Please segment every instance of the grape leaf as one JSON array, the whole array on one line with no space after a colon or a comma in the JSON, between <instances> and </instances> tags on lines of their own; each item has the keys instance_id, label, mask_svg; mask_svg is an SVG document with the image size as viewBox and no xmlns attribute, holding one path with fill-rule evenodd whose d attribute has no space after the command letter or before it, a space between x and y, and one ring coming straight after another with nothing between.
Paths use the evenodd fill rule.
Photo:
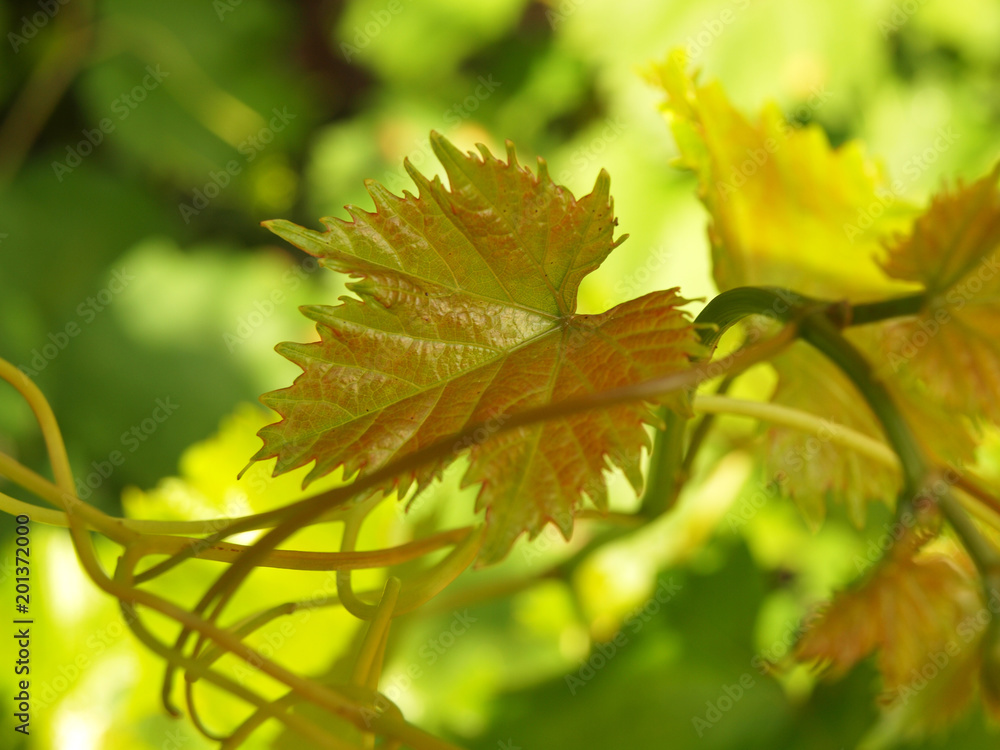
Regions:
<instances>
[{"instance_id":1,"label":"grape leaf","mask_svg":"<svg viewBox=\"0 0 1000 750\"><path fill-rule=\"evenodd\" d=\"M771 362L780 375L772 400L785 406L810 411L817 410L816 386L821 382L825 401L822 415L826 423L824 431L817 435L808 435L796 430L773 427L768 430L765 460L769 476L778 476L784 479L778 485L793 499L809 526L814 530L820 527L825 518L828 498L845 503L850 520L860 528L864 526L869 500L881 500L891 507L902 481L898 471L837 446L828 438L846 427L879 440L882 433L877 419L864 402L860 403L854 386L842 372L822 355L807 345L800 343L777 355Z\"/></svg>"},{"instance_id":2,"label":"grape leaf","mask_svg":"<svg viewBox=\"0 0 1000 750\"><path fill-rule=\"evenodd\" d=\"M899 198L899 184L890 184L879 166L866 158L857 142L832 150L819 126L795 127L785 121L776 105L768 105L753 123L732 106L718 82L700 85L686 71L684 54L678 51L649 72L650 81L667 92L665 111L680 151L680 166L697 173L699 194L709 213L714 276L720 289L751 285L787 287L817 298L863 300L889 297L917 291L916 279L889 277L882 265L887 253L883 243L891 236L908 228L917 211ZM783 471L792 479L777 485L796 502L808 522L815 527L824 519L827 498L843 499L855 524L863 525L867 500L891 503L900 488L899 474L865 457L850 455L809 435L782 427L772 427L764 460L772 474ZM880 439L881 427L855 390L837 368L801 342L772 360L779 378L773 402L818 414L834 428L847 427ZM903 404L921 440L936 453L956 461L970 458L974 446L965 425L947 415L941 405L910 384L886 382L899 403ZM854 344L880 361L884 357L880 325L846 331Z\"/></svg>"},{"instance_id":3,"label":"grape leaf","mask_svg":"<svg viewBox=\"0 0 1000 750\"><path fill-rule=\"evenodd\" d=\"M891 709L908 703L931 683L928 694L942 698L927 705L922 720L929 726L940 726L960 714L974 695L980 673L982 624L976 621L984 610L979 585L971 561L955 545L934 551L917 549L926 541L908 530L894 545L877 569L857 588L838 594L820 618L806 631L796 648L796 658L805 662L819 662L827 667L832 677L841 676L862 659L877 651L877 665L883 679L883 702Z\"/></svg>"},{"instance_id":4,"label":"grape leaf","mask_svg":"<svg viewBox=\"0 0 1000 750\"><path fill-rule=\"evenodd\" d=\"M252 460L276 458L275 474L313 463L307 482L343 465L346 474L371 471L472 424L500 425L511 413L679 371L704 352L676 289L649 294L598 315L576 315L577 286L616 246L608 175L602 171L592 193L579 200L552 182L541 159L537 176L518 165L511 143L506 164L480 145L481 158L461 152L435 132L430 141L449 178L450 190L437 178L430 180L406 163L419 195L395 196L372 180L366 184L377 208L374 214L348 205L352 221L324 218L325 232L311 231L282 220L266 223L272 231L317 257L323 265L359 279L348 286L360 299L342 298L342 305L303 307L303 313L317 323L318 343L278 345L277 350L304 370L292 386L261 397L284 419L259 431L264 444ZM649 439L644 426L657 420L649 405L640 403L555 420L472 441L464 484L481 483L476 509L486 509L487 531L479 562L488 563L502 558L521 532L533 537L551 520L568 538L582 493L602 509L607 501L603 471L610 463L622 468L638 492L643 482L638 460ZM415 482L419 491L466 446L457 445L451 457L393 481L402 494ZM663 399L671 408L686 410L686 395Z\"/></svg>"},{"instance_id":5,"label":"grape leaf","mask_svg":"<svg viewBox=\"0 0 1000 750\"><path fill-rule=\"evenodd\" d=\"M917 219L910 234L893 242L885 270L896 278L919 282L926 287L927 301L918 315L886 327L887 366L895 374L918 376L947 407L970 416L983 415L1000 425L1000 338L997 334L1000 329L1000 191L997 186L1000 167L968 186L959 185L952 191L946 189L936 195L927 211Z\"/></svg>"},{"instance_id":6,"label":"grape leaf","mask_svg":"<svg viewBox=\"0 0 1000 750\"><path fill-rule=\"evenodd\" d=\"M810 527L817 529L825 518L827 501L845 503L851 521L860 529L866 524L868 502L881 502L891 508L902 485L902 476L898 470L837 446L827 438L845 427L883 441L883 431L876 417L841 370L813 348L803 343L797 343L771 360L779 379L771 400L786 406L821 415L826 427L818 436L779 427L769 427L767 449L764 459L770 475L785 477L778 485L796 504ZM976 442L967 424L954 418L938 400L929 396L921 383L884 378L883 383L907 420L925 451L945 462L961 464L971 460L975 452ZM847 330L846 335L858 348L878 361L886 324Z\"/></svg>"},{"instance_id":7,"label":"grape leaf","mask_svg":"<svg viewBox=\"0 0 1000 750\"><path fill-rule=\"evenodd\" d=\"M677 50L647 73L648 80L668 94L663 107L680 151L679 165L697 174L699 196L712 216L709 230L715 280L721 290L747 285L785 286L802 294L822 298L874 299L915 289L914 285L888 278L876 261L886 255L880 239L907 228L916 212L893 191L881 168L867 158L856 141L832 150L820 126L797 127L787 122L775 104L766 105L756 123L748 121L728 100L719 82L701 85L687 72L684 51Z\"/></svg>"}]
</instances>

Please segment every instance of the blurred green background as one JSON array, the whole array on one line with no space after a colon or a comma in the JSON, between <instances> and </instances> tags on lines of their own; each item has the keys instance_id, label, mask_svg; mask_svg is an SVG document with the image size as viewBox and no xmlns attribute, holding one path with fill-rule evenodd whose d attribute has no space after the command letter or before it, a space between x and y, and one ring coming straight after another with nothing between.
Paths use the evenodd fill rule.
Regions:
<instances>
[{"instance_id":1,"label":"blurred green background","mask_svg":"<svg viewBox=\"0 0 1000 750\"><path fill-rule=\"evenodd\" d=\"M401 160L435 173L426 134L435 128L466 149L481 141L500 154L510 138L525 165L543 155L555 180L582 196L603 167L610 171L620 228L632 237L584 284L583 311L597 311L654 289L680 285L686 297L712 295L703 212L695 197L693 178L669 167L676 149L638 68L679 46L749 114L773 98L794 122L819 122L834 145L859 137L919 203L947 176L978 177L997 159L1000 127L1000 5L990 0L551 0L359 0L355 2L38 0L0 4L0 357L27 369L50 399L91 502L120 515L123 492L145 513L169 515L170 492L141 493L177 471L185 448L216 433L222 420L266 390L288 385L298 370L271 350L278 341L313 338L298 304L334 302L343 282L269 236L258 222L280 216L311 227L349 202L370 208L363 180L374 177L397 193L411 186ZM773 504L735 531L725 521L728 504L760 483L736 439L732 455L699 484L702 500L672 520L510 599L471 607L476 624L441 655L422 647L450 627L451 611L406 622L392 648L397 700L413 720L472 748L853 748L877 726L875 672L861 667L840 683L826 684L800 669L778 679L758 673L752 659L783 644L807 606L856 574L849 560L865 543L836 515L817 537L809 536L791 509ZM31 742L21 742L5 709L0 746L72 750L212 747L186 723L168 720L156 703L157 662L116 626L117 609L81 577L64 533L34 526L37 684L65 683L35 716ZM244 406L220 448L187 454L182 505L196 494L193 464L209 462L200 486L227 487L256 446L253 431L267 418ZM0 389L0 447L41 472L47 467L31 413L9 387ZM344 620L328 641L288 651L309 674L325 674L352 631ZM628 643L574 693L566 680L623 621ZM977 713L947 736L920 747L996 747ZM746 674L755 684L700 737L694 722ZM628 618L657 592L656 581L673 580L681 592L648 617ZM956 143L917 170L913 161L943 132ZM240 713L210 694L208 715L224 728ZM504 568L517 574L541 564L522 548ZM552 537L541 555L558 561L573 551ZM381 528L388 540L407 520L391 512ZM126 458L107 478L100 470L116 450ZM262 732L250 746L267 748L278 733ZM82 653L88 666L67 677L66 668ZM4 522L1 536L9 553L13 523ZM206 508L230 510L219 497L208 497ZM459 588L496 574L467 575ZM177 407L161 421L158 402Z\"/></svg>"}]
</instances>

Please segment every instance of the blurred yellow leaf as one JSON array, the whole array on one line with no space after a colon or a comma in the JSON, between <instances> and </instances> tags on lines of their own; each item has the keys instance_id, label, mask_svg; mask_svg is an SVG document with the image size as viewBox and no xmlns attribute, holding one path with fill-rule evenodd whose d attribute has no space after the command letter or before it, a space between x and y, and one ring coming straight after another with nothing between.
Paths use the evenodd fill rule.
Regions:
<instances>
[{"instance_id":1,"label":"blurred yellow leaf","mask_svg":"<svg viewBox=\"0 0 1000 750\"><path fill-rule=\"evenodd\" d=\"M775 104L767 104L754 122L733 108L718 81L701 86L687 70L684 53L676 51L649 72L648 78L668 94L664 109L680 151L679 165L697 173L699 195L710 214L709 234L716 282L721 290L747 285L787 287L805 295L828 299L849 298L852 302L896 296L919 289L911 277L890 278L883 267L886 238L908 229L917 211L899 198L900 184L889 182L880 166L866 157L860 144L854 141L834 150L819 125L798 127L786 121ZM779 427L771 428L766 459L770 475L784 480L775 485L795 500L808 523L815 528L824 520L828 497L844 501L854 524L864 524L866 503L874 499L892 505L900 486L898 473L867 458L846 454L824 439ZM816 414L828 422L831 433L847 427L881 440L882 428L849 381L836 367L804 344L797 344L773 360L779 379L772 401ZM919 435L933 452L953 460L970 459L973 446L964 423L948 417L936 400L926 398L919 387L886 383L906 412ZM881 324L848 331L849 338L864 351L882 358ZM813 97L813 109L823 105L822 92Z\"/></svg>"},{"instance_id":2,"label":"blurred yellow leaf","mask_svg":"<svg viewBox=\"0 0 1000 750\"><path fill-rule=\"evenodd\" d=\"M766 104L756 122L750 121L732 106L718 81L701 86L686 70L685 53L676 50L661 64L654 66L646 76L669 96L663 107L680 151L679 165L697 174L699 195L712 217L709 230L716 282L721 290L746 285L784 286L810 296L838 298L850 295L852 300L877 298L913 289L912 285L888 278L876 261L885 255L879 239L907 228L914 210L899 200L879 166L867 158L857 141L832 150L822 129L815 125L798 127L786 121L776 104ZM814 109L821 107L828 94L820 90L809 103Z\"/></svg>"}]
</instances>

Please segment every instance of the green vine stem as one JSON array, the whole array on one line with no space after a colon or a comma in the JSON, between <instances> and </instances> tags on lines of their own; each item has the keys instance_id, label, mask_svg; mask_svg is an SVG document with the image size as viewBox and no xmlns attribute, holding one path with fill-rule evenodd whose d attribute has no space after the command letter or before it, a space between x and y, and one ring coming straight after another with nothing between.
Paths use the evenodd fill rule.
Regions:
<instances>
[{"instance_id":1,"label":"green vine stem","mask_svg":"<svg viewBox=\"0 0 1000 750\"><path fill-rule=\"evenodd\" d=\"M325 732L300 715L278 711L267 701L234 680L205 668L197 660L163 644L144 627L136 611L137 604L150 607L193 631L210 638L228 651L289 687L305 700L359 725L370 726L376 731L405 741L418 750L456 750L453 746L396 717L382 713L366 723L363 713L366 706L310 679L304 678L265 658L227 631L168 601L131 585L129 566L121 561L133 561L134 557L123 554L113 580L106 574L99 562L87 529L78 513L85 515L93 523L100 523L100 512L74 496L72 475L62 438L50 406L36 386L6 361L0 359L0 375L14 386L29 403L42 429L60 491L51 499L66 512L70 533L82 567L99 588L119 600L127 625L145 646L168 661L196 674L250 704L315 742L317 747L337 749L340 745Z\"/></svg>"},{"instance_id":2,"label":"green vine stem","mask_svg":"<svg viewBox=\"0 0 1000 750\"><path fill-rule=\"evenodd\" d=\"M856 387L879 421L890 444L900 460L904 479L903 495L908 498L915 497L925 482L928 471L928 463L920 446L883 383L876 378L869 362L834 326L826 316L813 314L804 320L800 329L801 337L824 355L840 369Z\"/></svg>"},{"instance_id":3,"label":"green vine stem","mask_svg":"<svg viewBox=\"0 0 1000 750\"><path fill-rule=\"evenodd\" d=\"M884 385L875 376L869 363L825 316L813 315L802 322L802 337L831 359L854 383L876 415L900 460L904 474L904 495L900 498L909 506L923 492L931 473L930 466L911 430L894 403ZM972 519L947 488L935 494L935 503L961 540L981 575L984 601L989 601L993 591L1000 589L1000 555L982 534ZM994 693L1000 692L1000 618L992 617L983 641L983 680Z\"/></svg>"},{"instance_id":4,"label":"green vine stem","mask_svg":"<svg viewBox=\"0 0 1000 750\"><path fill-rule=\"evenodd\" d=\"M841 326L865 324L919 312L927 297L922 293L862 304L834 303L809 298L787 289L764 287L738 287L721 293L710 301L694 320L702 333L702 343L713 351L725 332L735 324L752 315L759 315L777 322L787 322L809 318L813 321L826 320L832 330L836 331L830 320ZM665 444L671 445L676 442L678 426L672 424L670 433L656 432L647 479L648 492L676 491L670 479L681 471L669 460L663 461ZM919 447L904 435L892 435L888 431L898 429L895 425L886 428L890 443L900 452L906 482L918 473ZM811 343L821 350L831 342L816 329L817 323L813 322L798 331L800 337L807 338L806 328L810 328ZM850 367L859 372L868 365L861 355L843 352L844 362L834 362L842 367ZM879 385L868 397L891 402L884 388ZM647 495L643 501L656 508L663 500L656 501ZM751 342L761 335L757 331L752 331Z\"/></svg>"},{"instance_id":5,"label":"green vine stem","mask_svg":"<svg viewBox=\"0 0 1000 750\"><path fill-rule=\"evenodd\" d=\"M806 303L821 304L786 290L757 287L741 287L724 292L711 300L695 319L694 324L698 328L702 343L712 356L724 332L751 314L765 314L775 320L788 323L803 315ZM644 515L655 516L669 508L679 493L684 477L684 437L688 420L681 415L665 416L665 429L655 431L646 478L646 485L640 506ZM726 375L730 379L742 369L731 372L716 372L715 375ZM758 333L749 345L755 347ZM790 334L795 337L798 330L791 330Z\"/></svg>"},{"instance_id":6,"label":"green vine stem","mask_svg":"<svg viewBox=\"0 0 1000 750\"><path fill-rule=\"evenodd\" d=\"M896 453L883 442L863 433L843 425L838 426L837 432L830 433L827 423L815 414L769 402L743 400L716 395L698 394L692 402L696 412L703 413L707 416L718 415L741 416L821 436L832 444L855 452L893 469L900 470L900 462ZM970 512L978 516L980 520L1000 531L1000 502L967 474L959 478L955 485L968 500L963 506ZM945 467L935 466L934 471L943 472Z\"/></svg>"},{"instance_id":7,"label":"green vine stem","mask_svg":"<svg viewBox=\"0 0 1000 750\"><path fill-rule=\"evenodd\" d=\"M658 412L665 426L661 431L657 431L650 454L649 465L657 467L655 472L650 469L647 473L644 492L640 505L640 514L648 518L654 518L668 511L675 503L684 481L683 470L684 446L687 418L663 406Z\"/></svg>"},{"instance_id":8,"label":"green vine stem","mask_svg":"<svg viewBox=\"0 0 1000 750\"><path fill-rule=\"evenodd\" d=\"M931 474L931 464L885 386L875 375L869 362L841 332L837 326L866 323L916 313L926 301L924 295L918 294L856 306L840 303L825 303L800 297L783 290L756 288L739 288L720 294L708 304L696 322L715 325L706 336L706 343L715 344L724 330L747 315L761 314L781 320L797 319L799 336L823 354L850 379L879 421L893 450L898 457L903 474L904 485L897 511L911 507L923 491ZM961 540L980 573L985 596L988 601L992 590L1000 586L1000 554L983 536L971 518L948 489L936 494L935 503ZM989 674L995 675L1000 669L1000 618L993 618L986 655Z\"/></svg>"},{"instance_id":9,"label":"green vine stem","mask_svg":"<svg viewBox=\"0 0 1000 750\"><path fill-rule=\"evenodd\" d=\"M921 311L927 302L927 295L923 292L867 303L860 303L847 306L847 317L839 322L840 327L864 325L893 318L914 315Z\"/></svg>"}]
</instances>

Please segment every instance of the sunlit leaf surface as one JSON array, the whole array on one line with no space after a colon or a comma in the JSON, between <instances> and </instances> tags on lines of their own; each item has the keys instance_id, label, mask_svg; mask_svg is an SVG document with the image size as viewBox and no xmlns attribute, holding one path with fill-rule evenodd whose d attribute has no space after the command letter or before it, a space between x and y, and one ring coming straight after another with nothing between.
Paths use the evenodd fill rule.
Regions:
<instances>
[{"instance_id":1,"label":"sunlit leaf surface","mask_svg":"<svg viewBox=\"0 0 1000 750\"><path fill-rule=\"evenodd\" d=\"M324 266L363 279L349 286L360 299L344 298L342 305L303 308L317 324L320 342L281 345L278 350L305 371L291 387L265 395L262 401L280 413L284 420L260 431L265 443L254 459L277 457L276 473L315 462L310 480L343 465L347 473L368 472L470 425L485 424L483 434L470 442L472 462L464 482L482 484L477 507L486 509L488 532L481 558L487 563L501 558L522 531L535 535L551 519L567 537L583 492L600 508L607 502L603 472L609 463L621 467L637 490L641 487L640 450L648 441L644 425L655 420L647 404L631 404L514 430L485 441L513 413L682 370L699 350L695 330L679 306L686 302L673 290L652 293L599 315L575 315L577 286L616 246L608 176L602 172L592 193L579 200L551 181L542 162L537 176L517 164L512 146L504 163L481 147L481 157L462 153L436 133L431 142L448 175L450 190L407 166L420 194L396 197L374 182L367 183L377 210L372 214L350 206L351 222L326 218L326 233L311 231L286 222L270 222L274 232L322 259ZM403 492L414 479L421 488L448 462L443 460L397 480ZM679 396L667 402L683 409Z\"/></svg>"}]
</instances>

